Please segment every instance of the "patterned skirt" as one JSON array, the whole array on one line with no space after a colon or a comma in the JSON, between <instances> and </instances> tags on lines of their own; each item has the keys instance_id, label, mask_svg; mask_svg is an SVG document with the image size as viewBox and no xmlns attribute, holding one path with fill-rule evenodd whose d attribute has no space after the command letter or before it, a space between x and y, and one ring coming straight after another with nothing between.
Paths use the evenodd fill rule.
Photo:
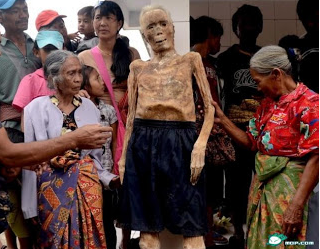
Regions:
<instances>
[{"instance_id":1,"label":"patterned skirt","mask_svg":"<svg viewBox=\"0 0 320 249\"><path fill-rule=\"evenodd\" d=\"M102 187L99 180L96 168L92 159L87 157L73 164L65 171L62 169L54 169L53 172L45 172L40 177L38 185L39 207L39 216L41 228L40 232L39 241L40 248L86 248L84 249L106 248L105 234L104 234L102 214Z\"/></svg>"},{"instance_id":2,"label":"patterned skirt","mask_svg":"<svg viewBox=\"0 0 320 249\"><path fill-rule=\"evenodd\" d=\"M247 249L258 249L262 248L267 249L271 249L275 248L280 249L302 249L306 246L296 245L284 245L284 240L277 246L267 244L270 236L276 233L283 234L282 227L283 215L289 204L295 194L303 172L305 167L305 162L301 160L289 160L289 158L283 157L261 155L258 151L256 158L256 169L257 173L254 177L251 187L249 196L247 216L247 223L248 227L247 236ZM306 230L308 210L308 206L305 204L303 216L303 225L301 230L297 237L289 240L302 241L306 241ZM283 161L284 168L278 162ZM262 182L261 177L266 178ZM273 173L271 168L276 169Z\"/></svg>"}]
</instances>

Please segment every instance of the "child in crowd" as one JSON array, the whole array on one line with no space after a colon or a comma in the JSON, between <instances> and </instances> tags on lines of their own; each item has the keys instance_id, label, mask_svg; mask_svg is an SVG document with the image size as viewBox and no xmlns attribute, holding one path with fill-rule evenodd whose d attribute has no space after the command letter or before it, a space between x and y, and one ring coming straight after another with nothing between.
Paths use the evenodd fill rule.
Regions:
<instances>
[{"instance_id":1,"label":"child in crowd","mask_svg":"<svg viewBox=\"0 0 320 249\"><path fill-rule=\"evenodd\" d=\"M100 111L101 115L101 119L100 123L105 126L110 126L113 128L113 132L112 137L107 140L105 146L104 153L102 157L102 166L112 173L113 165L113 159L116 148L117 124L117 120L116 113L114 107L105 103L99 99L107 90L103 81L96 69L92 67L84 65L83 68L83 85L82 89L86 90L90 96L90 98Z\"/></svg>"},{"instance_id":2,"label":"child in crowd","mask_svg":"<svg viewBox=\"0 0 320 249\"><path fill-rule=\"evenodd\" d=\"M33 73L26 75L21 81L12 104L17 110L22 111L27 104L28 104L35 98L42 96L52 95L55 92L47 87L47 83L44 77L44 72L42 67ZM33 52L41 61L43 65L46 58L50 52L55 50L62 49L64 40L62 35L57 31L42 30L38 33L35 40Z\"/></svg>"},{"instance_id":3,"label":"child in crowd","mask_svg":"<svg viewBox=\"0 0 320 249\"><path fill-rule=\"evenodd\" d=\"M100 111L101 115L101 119L100 123L105 126L110 126L113 128L112 137L108 138L104 146L104 150L101 162L102 166L106 168L111 173L113 169L113 159L115 155L116 148L117 124L117 119L116 112L113 106L105 103L98 98L103 96L106 90L106 87L97 70L92 67L84 65L83 68L83 82L82 89L86 90L90 96L90 98ZM103 197L104 201L103 214L103 219L106 238L108 249L115 249L117 240L116 233L114 225L114 221L116 218L116 209L113 204L116 198L117 200L117 193L116 189L120 187L120 180L117 175L109 184L110 190L104 190Z\"/></svg>"},{"instance_id":4,"label":"child in crowd","mask_svg":"<svg viewBox=\"0 0 320 249\"><path fill-rule=\"evenodd\" d=\"M95 34L92 19L92 11L94 7L92 6L88 6L79 10L77 14L78 16L78 30L80 34L84 35L84 38L80 40L76 52L78 54L83 51L94 47L98 44L98 38Z\"/></svg>"}]
</instances>

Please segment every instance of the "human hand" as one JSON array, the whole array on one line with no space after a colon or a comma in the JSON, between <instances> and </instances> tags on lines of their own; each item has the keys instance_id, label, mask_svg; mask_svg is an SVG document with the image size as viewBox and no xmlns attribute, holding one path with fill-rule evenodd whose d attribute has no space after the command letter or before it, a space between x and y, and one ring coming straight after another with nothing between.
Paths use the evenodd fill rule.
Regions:
<instances>
[{"instance_id":1,"label":"human hand","mask_svg":"<svg viewBox=\"0 0 320 249\"><path fill-rule=\"evenodd\" d=\"M119 161L118 163L119 169L119 171L120 181L122 185L123 183L125 168L125 158L126 157L122 156Z\"/></svg>"},{"instance_id":2,"label":"human hand","mask_svg":"<svg viewBox=\"0 0 320 249\"><path fill-rule=\"evenodd\" d=\"M89 94L86 90L82 89L78 92L77 97L84 97L90 99L90 95Z\"/></svg>"},{"instance_id":3,"label":"human hand","mask_svg":"<svg viewBox=\"0 0 320 249\"><path fill-rule=\"evenodd\" d=\"M202 146L197 142L196 142L192 151L191 156L191 163L190 167L191 171L190 182L193 184L191 185L195 185L199 179L200 175L205 163L205 152L206 146Z\"/></svg>"},{"instance_id":4,"label":"human hand","mask_svg":"<svg viewBox=\"0 0 320 249\"><path fill-rule=\"evenodd\" d=\"M111 190L117 189L120 188L121 185L120 178L121 177L117 176L115 177L110 181L109 186Z\"/></svg>"},{"instance_id":5,"label":"human hand","mask_svg":"<svg viewBox=\"0 0 320 249\"><path fill-rule=\"evenodd\" d=\"M68 34L68 38L73 41L77 43L79 43L79 42L81 39L80 32L78 31L73 33Z\"/></svg>"},{"instance_id":6,"label":"human hand","mask_svg":"<svg viewBox=\"0 0 320 249\"><path fill-rule=\"evenodd\" d=\"M283 215L283 221L282 226L283 234L285 234L288 238L292 238L293 237L299 233L302 227L303 223L303 217L304 207L291 203L285 211Z\"/></svg>"},{"instance_id":7,"label":"human hand","mask_svg":"<svg viewBox=\"0 0 320 249\"><path fill-rule=\"evenodd\" d=\"M214 123L219 124L221 123L221 119L225 117L226 117L224 113L220 107L218 103L213 100L212 99L211 104L214 106L215 110L215 114Z\"/></svg>"},{"instance_id":8,"label":"human hand","mask_svg":"<svg viewBox=\"0 0 320 249\"><path fill-rule=\"evenodd\" d=\"M42 162L41 164L37 165L37 166L34 170L37 176L41 176L43 172L52 172L52 170L49 163L47 162Z\"/></svg>"},{"instance_id":9,"label":"human hand","mask_svg":"<svg viewBox=\"0 0 320 249\"><path fill-rule=\"evenodd\" d=\"M86 125L79 128L72 132L66 134L65 136L70 134L73 138L76 144L76 147L80 149L88 149L101 148L105 143L107 139L108 138L112 136L112 128L110 127L103 126L99 124L94 124L92 125Z\"/></svg>"}]
</instances>

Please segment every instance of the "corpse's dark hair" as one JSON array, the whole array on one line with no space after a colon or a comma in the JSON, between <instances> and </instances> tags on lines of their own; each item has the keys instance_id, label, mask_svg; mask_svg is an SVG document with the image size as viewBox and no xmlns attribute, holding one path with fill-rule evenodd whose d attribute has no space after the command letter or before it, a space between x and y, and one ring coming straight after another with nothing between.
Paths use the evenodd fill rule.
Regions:
<instances>
[{"instance_id":1,"label":"corpse's dark hair","mask_svg":"<svg viewBox=\"0 0 320 249\"><path fill-rule=\"evenodd\" d=\"M111 70L115 76L114 83L120 83L128 78L129 72L129 66L132 60L133 56L129 48L125 42L119 36L116 40L113 50L112 57L113 64L111 66ZM117 21L121 21L122 25L118 31L118 33L123 26L124 22L124 18L123 13L119 5L112 1L104 1L94 8L92 15L93 19L94 19L95 14L98 9L100 10L100 16L108 16L111 14L116 16Z\"/></svg>"}]
</instances>

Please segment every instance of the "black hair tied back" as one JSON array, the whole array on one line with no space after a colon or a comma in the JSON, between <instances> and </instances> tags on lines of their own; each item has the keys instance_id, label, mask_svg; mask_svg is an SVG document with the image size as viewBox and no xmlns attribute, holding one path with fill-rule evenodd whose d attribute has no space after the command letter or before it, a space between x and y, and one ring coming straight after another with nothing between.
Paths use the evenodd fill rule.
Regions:
<instances>
[{"instance_id":1,"label":"black hair tied back","mask_svg":"<svg viewBox=\"0 0 320 249\"><path fill-rule=\"evenodd\" d=\"M131 52L129 48L123 40L120 37L116 39L116 43L113 49L113 63L111 67L111 71L112 71L115 77L114 83L120 83L128 78L129 72L129 66L132 60L132 56Z\"/></svg>"},{"instance_id":2,"label":"black hair tied back","mask_svg":"<svg viewBox=\"0 0 320 249\"><path fill-rule=\"evenodd\" d=\"M299 67L301 58L301 54L299 49L295 48L287 48L286 50L288 57L289 60L291 64L292 68L292 76L295 81L299 81L299 76L298 78L299 72Z\"/></svg>"}]
</instances>

